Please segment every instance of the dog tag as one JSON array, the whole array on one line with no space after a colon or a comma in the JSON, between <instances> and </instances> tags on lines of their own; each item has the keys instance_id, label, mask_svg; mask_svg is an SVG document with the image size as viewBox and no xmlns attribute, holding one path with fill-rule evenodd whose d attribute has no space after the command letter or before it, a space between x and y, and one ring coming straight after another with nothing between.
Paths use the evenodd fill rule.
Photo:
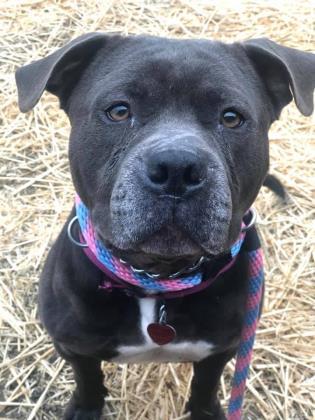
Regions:
<instances>
[{"instance_id":1,"label":"dog tag","mask_svg":"<svg viewBox=\"0 0 315 420\"><path fill-rule=\"evenodd\" d=\"M147 331L149 335L154 342L159 345L164 345L169 343L173 341L176 335L176 333L175 329L171 326L167 324L154 323L150 323L147 328Z\"/></svg>"},{"instance_id":2,"label":"dog tag","mask_svg":"<svg viewBox=\"0 0 315 420\"><path fill-rule=\"evenodd\" d=\"M169 343L174 340L176 334L176 330L170 325L166 323L167 317L166 307L165 303L161 303L159 311L158 323L152 323L148 325L147 330L148 334L155 343L159 345L164 345Z\"/></svg>"}]
</instances>

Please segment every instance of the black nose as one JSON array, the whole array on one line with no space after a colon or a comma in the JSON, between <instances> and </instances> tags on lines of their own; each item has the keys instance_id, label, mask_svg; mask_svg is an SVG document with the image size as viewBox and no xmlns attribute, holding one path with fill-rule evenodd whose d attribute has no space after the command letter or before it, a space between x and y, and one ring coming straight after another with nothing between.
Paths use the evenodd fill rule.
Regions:
<instances>
[{"instance_id":1,"label":"black nose","mask_svg":"<svg viewBox=\"0 0 315 420\"><path fill-rule=\"evenodd\" d=\"M146 184L152 190L160 194L164 194L176 196L182 196L185 194L197 191L203 186L207 173L207 169L206 165L207 161L204 152L198 150L194 151L182 150L172 150L155 151L153 150L147 155L145 160L146 164Z\"/></svg>"}]
</instances>

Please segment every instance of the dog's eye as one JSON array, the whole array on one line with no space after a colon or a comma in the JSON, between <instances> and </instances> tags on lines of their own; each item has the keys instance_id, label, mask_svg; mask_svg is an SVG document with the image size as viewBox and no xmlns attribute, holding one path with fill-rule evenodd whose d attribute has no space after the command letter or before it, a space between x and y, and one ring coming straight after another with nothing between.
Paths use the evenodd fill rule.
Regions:
<instances>
[{"instance_id":1,"label":"dog's eye","mask_svg":"<svg viewBox=\"0 0 315 420\"><path fill-rule=\"evenodd\" d=\"M223 112L221 116L221 124L228 128L236 128L241 126L244 122L244 118L241 114L236 111L232 109L228 109Z\"/></svg>"},{"instance_id":2,"label":"dog's eye","mask_svg":"<svg viewBox=\"0 0 315 420\"><path fill-rule=\"evenodd\" d=\"M130 117L130 108L128 104L124 103L119 103L111 106L105 111L108 118L112 121L118 122L126 120Z\"/></svg>"}]
</instances>

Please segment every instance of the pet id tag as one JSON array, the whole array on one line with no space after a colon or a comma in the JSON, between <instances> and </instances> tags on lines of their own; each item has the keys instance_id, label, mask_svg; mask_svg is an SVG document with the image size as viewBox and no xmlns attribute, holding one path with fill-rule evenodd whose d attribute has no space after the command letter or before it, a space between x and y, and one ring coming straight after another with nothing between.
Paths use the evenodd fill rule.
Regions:
<instances>
[{"instance_id":1,"label":"pet id tag","mask_svg":"<svg viewBox=\"0 0 315 420\"><path fill-rule=\"evenodd\" d=\"M173 341L176 335L176 330L170 325L166 323L166 308L164 304L161 304L159 311L159 322L155 323L148 324L147 331L152 341L159 345L164 345L169 343Z\"/></svg>"}]
</instances>

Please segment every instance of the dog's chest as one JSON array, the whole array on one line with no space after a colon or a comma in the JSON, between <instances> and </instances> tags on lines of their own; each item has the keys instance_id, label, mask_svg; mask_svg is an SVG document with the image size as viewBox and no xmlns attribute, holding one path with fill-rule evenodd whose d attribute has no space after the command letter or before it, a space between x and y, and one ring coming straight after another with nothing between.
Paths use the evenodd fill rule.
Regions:
<instances>
[{"instance_id":1,"label":"dog's chest","mask_svg":"<svg viewBox=\"0 0 315 420\"><path fill-rule=\"evenodd\" d=\"M159 345L153 342L146 329L150 323L156 322L156 299L150 298L138 299L140 317L138 325L140 333L141 340L138 345L121 345L116 349L119 354L111 360L120 363L134 363L157 362L173 362L198 361L210 355L214 349L214 345L208 341L200 340L192 341L180 340L180 336L173 342L163 345Z\"/></svg>"}]
</instances>

